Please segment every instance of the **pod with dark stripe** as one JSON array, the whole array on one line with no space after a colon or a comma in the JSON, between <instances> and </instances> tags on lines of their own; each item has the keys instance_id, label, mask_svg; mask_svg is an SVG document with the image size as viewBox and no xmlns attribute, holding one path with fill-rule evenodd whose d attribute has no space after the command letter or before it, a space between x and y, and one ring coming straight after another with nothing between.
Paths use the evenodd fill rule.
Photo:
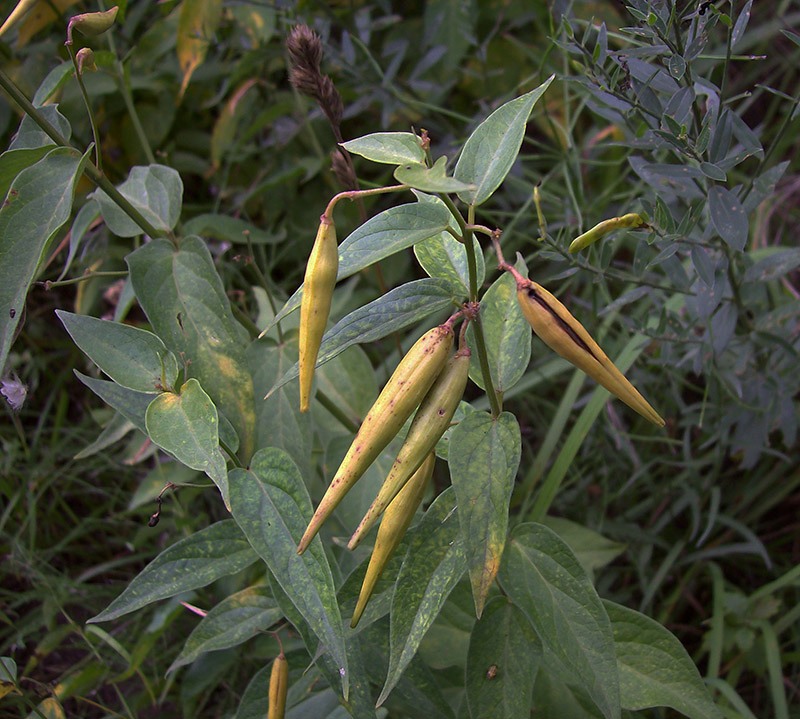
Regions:
<instances>
[{"instance_id":1,"label":"pod with dark stripe","mask_svg":"<svg viewBox=\"0 0 800 719\"><path fill-rule=\"evenodd\" d=\"M425 397L415 415L405 440L390 471L379 492L348 544L349 549L354 549L361 541L387 506L426 459L448 427L464 393L469 373L470 350L466 346L454 354Z\"/></svg>"},{"instance_id":2,"label":"pod with dark stripe","mask_svg":"<svg viewBox=\"0 0 800 719\"><path fill-rule=\"evenodd\" d=\"M658 426L664 426L665 422L651 406L615 366L585 329L571 314L561 302L539 284L524 278L511 268L517 284L517 298L523 313L535 333L553 350L583 371L638 413Z\"/></svg>"},{"instance_id":3,"label":"pod with dark stripe","mask_svg":"<svg viewBox=\"0 0 800 719\"><path fill-rule=\"evenodd\" d=\"M349 490L397 434L407 419L419 405L444 367L450 354L454 337L452 323L448 322L425 333L412 347L400 362L362 423L346 455L321 501L298 546L298 553L303 553L321 526Z\"/></svg>"},{"instance_id":4,"label":"pod with dark stripe","mask_svg":"<svg viewBox=\"0 0 800 719\"><path fill-rule=\"evenodd\" d=\"M320 223L315 242L308 260L304 279L299 330L299 364L300 410L305 413L309 408L314 372L320 346L326 327L338 271L338 249L335 226L331 218L325 214L320 217Z\"/></svg>"},{"instance_id":5,"label":"pod with dark stripe","mask_svg":"<svg viewBox=\"0 0 800 719\"><path fill-rule=\"evenodd\" d=\"M432 451L387 507L379 528L375 545L362 586L350 626L355 629L380 577L409 526L423 498L435 464L435 455Z\"/></svg>"}]
</instances>

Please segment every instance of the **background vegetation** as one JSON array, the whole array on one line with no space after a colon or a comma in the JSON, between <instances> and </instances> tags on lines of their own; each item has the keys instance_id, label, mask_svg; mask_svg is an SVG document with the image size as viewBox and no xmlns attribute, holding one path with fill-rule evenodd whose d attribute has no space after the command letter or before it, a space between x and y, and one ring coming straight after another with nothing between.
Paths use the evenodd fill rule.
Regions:
<instances>
[{"instance_id":1,"label":"background vegetation","mask_svg":"<svg viewBox=\"0 0 800 719\"><path fill-rule=\"evenodd\" d=\"M478 222L502 227L505 256L522 253L532 276L568 303L614 357L637 332L653 339L628 375L668 421L666 433L632 430L618 403L606 404L597 423L583 413L594 389L535 339L531 366L503 398L523 429L522 463L512 498L512 522L553 516L601 533L604 539L572 529L591 549L598 594L655 617L681 639L728 717L798 716L800 701L800 466L796 432L800 383L800 255L795 236L800 186L796 156L800 10L793 2L623 3L501 1L404 3L140 2L124 7L115 30L84 42L94 48L100 71L83 76L98 124L104 172L117 185L133 166L157 161L178 170L184 183L183 231L204 234L237 314L262 328L298 285L323 206L342 188L331 165L336 141L318 105L288 84L285 34L297 23L307 23L324 38L323 68L342 95L344 140L379 131L428 130L435 155L449 155L496 106L557 76L535 110L518 160L501 191L479 211ZM144 323L124 282L125 258L139 240L121 237L88 218L81 234L77 218L56 236L28 296L24 324L6 363L7 382L17 376L29 391L18 412L5 405L0 426L0 552L0 655L15 658L17 683L1 685L0 716L24 716L36 706L47 716L233 716L251 677L279 652L276 634L263 632L241 647L203 654L183 668L166 673L198 619L191 607L208 609L252 580L252 569L106 624L88 624L159 551L227 515L203 475L171 462L81 384L71 370L93 371L54 316L54 309ZM92 131L77 82L51 73L66 60L66 18L95 6L56 1L60 14L47 17L44 3L18 29L1 37L2 68L30 98L49 77L76 147L89 147ZM474 615L468 586L457 587L420 650L459 716L468 716L458 694ZM333 320L422 272L410 251L337 289ZM304 684L305 650L284 626L279 633L291 665L294 699L308 694L301 716L335 716L335 696ZM646 211L655 229L618 233L578 255L566 254L570 240L599 221L630 211ZM392 337L364 347L381 382L396 361ZM355 158L355 168L363 187L391 182L388 169ZM0 126L7 147L20 123L18 107L0 99ZM361 223L358 206L342 204L337 221L341 237ZM196 485L165 494L158 527L147 526L165 483ZM94 187L84 179L77 188L76 212ZM416 716L400 701L387 704L391 716ZM366 203L368 217L390 205L380 196ZM686 30L698 13L706 22L695 38ZM19 170L5 164L0 179L5 189ZM487 401L473 384L467 398L485 409ZM546 231L532 198L538 184ZM673 716L661 709L640 712L645 716ZM547 716L568 716L554 702Z\"/></svg>"}]
</instances>

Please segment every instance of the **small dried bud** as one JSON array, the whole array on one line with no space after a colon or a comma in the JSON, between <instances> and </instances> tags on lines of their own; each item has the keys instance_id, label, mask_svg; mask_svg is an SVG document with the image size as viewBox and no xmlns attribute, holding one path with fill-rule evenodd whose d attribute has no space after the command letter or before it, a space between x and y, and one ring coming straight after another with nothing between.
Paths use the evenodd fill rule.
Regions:
<instances>
[{"instance_id":1,"label":"small dried bud","mask_svg":"<svg viewBox=\"0 0 800 719\"><path fill-rule=\"evenodd\" d=\"M81 48L76 55L78 69L78 73L81 75L86 71L96 72L98 69L95 63L95 59L93 51L89 48Z\"/></svg>"}]
</instances>

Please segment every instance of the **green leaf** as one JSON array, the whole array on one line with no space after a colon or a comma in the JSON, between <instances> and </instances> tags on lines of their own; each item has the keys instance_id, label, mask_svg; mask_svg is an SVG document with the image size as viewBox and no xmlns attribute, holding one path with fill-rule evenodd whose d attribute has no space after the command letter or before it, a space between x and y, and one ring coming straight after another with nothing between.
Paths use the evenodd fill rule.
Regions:
<instances>
[{"instance_id":1,"label":"green leaf","mask_svg":"<svg viewBox=\"0 0 800 719\"><path fill-rule=\"evenodd\" d=\"M393 207L373 217L350 234L339 246L339 261L337 281L344 279L367 267L392 255L440 233L448 227L451 213L443 203L417 202ZM300 306L302 294L302 285L289 299L273 320L273 325L285 317Z\"/></svg>"},{"instance_id":2,"label":"green leaf","mask_svg":"<svg viewBox=\"0 0 800 719\"><path fill-rule=\"evenodd\" d=\"M219 448L219 421L216 407L196 379L190 378L181 386L180 393L164 392L156 397L147 408L145 420L148 435L153 442L187 466L206 473L219 488L226 506L229 507L226 460Z\"/></svg>"},{"instance_id":3,"label":"green leaf","mask_svg":"<svg viewBox=\"0 0 800 719\"><path fill-rule=\"evenodd\" d=\"M174 228L179 218L182 203L183 185L178 171L163 165L153 164L148 166L136 166L131 169L127 180L117 186L118 190L152 226L159 230L168 231ZM98 189L92 195L99 203L104 220L112 233L121 237L132 237L142 234L143 230L102 190Z\"/></svg>"},{"instance_id":4,"label":"green leaf","mask_svg":"<svg viewBox=\"0 0 800 719\"><path fill-rule=\"evenodd\" d=\"M33 118L26 113L23 117L16 135L9 146L9 150L29 149L52 145L55 141L42 130ZM59 112L57 104L41 106L37 108L44 119L48 121L60 134L64 139L69 140L71 136L71 127L68 120ZM69 148L62 148L61 152L69 152Z\"/></svg>"},{"instance_id":5,"label":"green leaf","mask_svg":"<svg viewBox=\"0 0 800 719\"><path fill-rule=\"evenodd\" d=\"M56 309L56 313L75 343L100 369L121 386L141 392L151 392L158 389L163 390L174 385L178 370L175 358L156 335L144 330L128 325L76 314Z\"/></svg>"},{"instance_id":6,"label":"green leaf","mask_svg":"<svg viewBox=\"0 0 800 719\"><path fill-rule=\"evenodd\" d=\"M505 593L526 614L553 660L549 667L568 683L576 684L586 691L607 719L620 719L619 680L611 626L608 616L588 576L567 544L554 533L538 523L520 524L514 529L499 572L499 581Z\"/></svg>"},{"instance_id":7,"label":"green leaf","mask_svg":"<svg viewBox=\"0 0 800 719\"><path fill-rule=\"evenodd\" d=\"M710 189L708 196L708 203L711 220L715 229L722 239L732 248L739 251L744 251L749 231L748 217L746 212L737 196L731 191L723 187L716 185Z\"/></svg>"},{"instance_id":8,"label":"green leaf","mask_svg":"<svg viewBox=\"0 0 800 719\"><path fill-rule=\"evenodd\" d=\"M182 225L183 236L194 235L207 236L219 240L228 241L234 243L246 243L248 234L251 245L269 245L278 243L284 240L287 235L284 229L274 235L263 231L253 224L242 219L223 215L209 213L193 217Z\"/></svg>"},{"instance_id":9,"label":"green leaf","mask_svg":"<svg viewBox=\"0 0 800 719\"><path fill-rule=\"evenodd\" d=\"M546 654L536 676L533 701L537 719L602 719L602 715L588 696L576 685L566 683L559 678L556 673L548 669L548 657Z\"/></svg>"},{"instance_id":10,"label":"green leaf","mask_svg":"<svg viewBox=\"0 0 800 719\"><path fill-rule=\"evenodd\" d=\"M395 169L394 176L397 181L424 192L442 193L466 192L474 189L474 187L447 175L446 168L448 158L441 156L431 168L416 164L405 164Z\"/></svg>"},{"instance_id":11,"label":"green leaf","mask_svg":"<svg viewBox=\"0 0 800 719\"><path fill-rule=\"evenodd\" d=\"M469 288L469 277L466 250L463 244L457 240L448 231L414 245L415 256L425 271L430 277L443 279L463 289L463 294L468 294ZM479 288L483 283L485 275L485 265L483 253L479 241L473 237L473 249L476 258L477 272L477 284Z\"/></svg>"},{"instance_id":12,"label":"green leaf","mask_svg":"<svg viewBox=\"0 0 800 719\"><path fill-rule=\"evenodd\" d=\"M477 412L469 415L456 426L452 433L448 451L451 479L458 502L461 533L465 547L476 612L479 618L487 596L499 568L506 540L509 502L521 454L521 440L518 422L512 413L504 412L496 420L486 413Z\"/></svg>"},{"instance_id":13,"label":"green leaf","mask_svg":"<svg viewBox=\"0 0 800 719\"><path fill-rule=\"evenodd\" d=\"M255 404L256 418L256 448L279 447L287 452L300 470L303 476L310 476L311 435L310 416L299 409L299 388L297 382L285 385L266 399L262 399L279 378L295 363L298 355L297 339L277 344L270 340L259 340L252 343L245 353L245 358L253 380L254 395L257 399Z\"/></svg>"},{"instance_id":14,"label":"green leaf","mask_svg":"<svg viewBox=\"0 0 800 719\"><path fill-rule=\"evenodd\" d=\"M179 655L169 668L169 672L194 661L200 654L236 646L266 630L282 618L283 614L273 598L268 585L259 585L244 589L226 598L210 610L188 637Z\"/></svg>"},{"instance_id":15,"label":"green leaf","mask_svg":"<svg viewBox=\"0 0 800 719\"><path fill-rule=\"evenodd\" d=\"M75 186L89 155L81 156L70 148L56 148L30 167L23 170L14 179L0 211L0 308L0 374L2 374L6 359L23 312L25 299L45 250L55 235L70 217Z\"/></svg>"},{"instance_id":16,"label":"green leaf","mask_svg":"<svg viewBox=\"0 0 800 719\"><path fill-rule=\"evenodd\" d=\"M58 278L59 282L66 275L86 233L95 221L99 219L100 213L98 204L94 201L90 200L80 208L72 224L69 237L69 248L67 257L64 263L64 266ZM116 309L115 313L119 311L123 301L122 295Z\"/></svg>"},{"instance_id":17,"label":"green leaf","mask_svg":"<svg viewBox=\"0 0 800 719\"><path fill-rule=\"evenodd\" d=\"M508 273L503 273L486 292L481 300L481 320L491 373L496 391L504 393L520 380L524 374L530 361L532 332L518 305L515 279ZM474 343L474 331L470 328L467 335L470 346L473 350L469 377L480 387L485 390L483 378Z\"/></svg>"},{"instance_id":18,"label":"green leaf","mask_svg":"<svg viewBox=\"0 0 800 719\"><path fill-rule=\"evenodd\" d=\"M394 165L412 164L414 163L424 165L426 156L418 138L413 133L399 132L380 132L366 135L340 144L349 152L359 155L369 160L380 163Z\"/></svg>"},{"instance_id":19,"label":"green leaf","mask_svg":"<svg viewBox=\"0 0 800 719\"><path fill-rule=\"evenodd\" d=\"M128 389L110 381L97 379L84 375L77 370L73 370L78 379L110 406L121 414L138 428L143 434L147 434L145 417L148 406L159 393L153 392L140 392Z\"/></svg>"},{"instance_id":20,"label":"green leaf","mask_svg":"<svg viewBox=\"0 0 800 719\"><path fill-rule=\"evenodd\" d=\"M591 574L595 570L602 568L611 562L626 549L626 545L611 540L591 529L566 519L558 517L547 516L542 519L541 523L556 533L560 538L566 542L587 573Z\"/></svg>"},{"instance_id":21,"label":"green leaf","mask_svg":"<svg viewBox=\"0 0 800 719\"><path fill-rule=\"evenodd\" d=\"M378 707L383 703L399 680L405 668L413 658L422 639L441 609L447 597L460 579L466 567L466 558L463 543L460 539L454 492L447 488L432 504L412 536L396 585L391 609L390 648L389 667L385 683L377 702Z\"/></svg>"},{"instance_id":22,"label":"green leaf","mask_svg":"<svg viewBox=\"0 0 800 719\"><path fill-rule=\"evenodd\" d=\"M542 653L541 642L524 614L504 597L495 597L488 603L482 616L474 626L470 641L466 675L466 692L470 715L478 719L490 716L494 719L528 719L531 714L531 696Z\"/></svg>"},{"instance_id":23,"label":"green leaf","mask_svg":"<svg viewBox=\"0 0 800 719\"><path fill-rule=\"evenodd\" d=\"M476 206L486 201L500 185L513 165L522 143L527 122L535 104L549 86L555 76L553 75L536 89L501 106L473 131L463 148L454 172L454 178L470 185L474 185L475 189L458 193L459 198L464 202Z\"/></svg>"},{"instance_id":24,"label":"green leaf","mask_svg":"<svg viewBox=\"0 0 800 719\"><path fill-rule=\"evenodd\" d=\"M37 89L32 100L32 104L37 107L44 106L47 101L62 87L73 78L75 72L73 63L68 60L56 66L52 69L41 83Z\"/></svg>"},{"instance_id":25,"label":"green leaf","mask_svg":"<svg viewBox=\"0 0 800 719\"><path fill-rule=\"evenodd\" d=\"M410 717L424 717L424 719L454 719L454 714L442 693L429 666L416 656L409 664L392 692L390 702L392 708L397 707ZM388 667L389 643L388 621L372 623L369 627L365 627L363 617L358 626L365 666L370 679L375 684L380 683L386 675ZM369 605L376 599L374 595ZM368 605L367 612L371 611Z\"/></svg>"},{"instance_id":26,"label":"green leaf","mask_svg":"<svg viewBox=\"0 0 800 719\"><path fill-rule=\"evenodd\" d=\"M343 626L337 602L332 574L320 539L316 537L303 555L297 555L297 546L313 513L308 492L296 467L286 453L276 448L260 449L253 457L249 470L235 469L229 475L232 514L254 548L265 562L287 596L334 659L342 679L343 693L347 697L349 680Z\"/></svg>"},{"instance_id":27,"label":"green leaf","mask_svg":"<svg viewBox=\"0 0 800 719\"><path fill-rule=\"evenodd\" d=\"M796 248L790 249L770 248L770 254L759 259L745 271L744 282L767 282L790 272L800 265L800 249Z\"/></svg>"},{"instance_id":28,"label":"green leaf","mask_svg":"<svg viewBox=\"0 0 800 719\"><path fill-rule=\"evenodd\" d=\"M351 418L362 418L367 414L378 395L378 380L368 356L360 346L356 345L349 348L332 361L319 368L315 376L318 386L339 409ZM342 429L341 421L324 410L314 414L315 425L339 434Z\"/></svg>"},{"instance_id":29,"label":"green leaf","mask_svg":"<svg viewBox=\"0 0 800 719\"><path fill-rule=\"evenodd\" d=\"M404 284L345 316L323 335L316 366L323 365L354 344L370 342L380 339L453 305L455 287L447 281L436 279L423 279ZM295 363L271 389L268 396L299 375L299 366Z\"/></svg>"},{"instance_id":30,"label":"green leaf","mask_svg":"<svg viewBox=\"0 0 800 719\"><path fill-rule=\"evenodd\" d=\"M667 629L654 620L636 611L607 600L602 600L611 622L620 676L621 701L624 708L634 711L651 707L664 706L670 707L693 719L713 719L723 716L713 702L694 663L679 640Z\"/></svg>"},{"instance_id":31,"label":"green leaf","mask_svg":"<svg viewBox=\"0 0 800 719\"><path fill-rule=\"evenodd\" d=\"M0 199L5 200L11 184L20 172L33 165L37 162L49 152L53 150L57 145L52 144L26 149L9 150L0 154Z\"/></svg>"},{"instance_id":32,"label":"green leaf","mask_svg":"<svg viewBox=\"0 0 800 719\"><path fill-rule=\"evenodd\" d=\"M245 349L249 343L249 335L233 316L225 290L207 247L199 237L185 237L178 250L168 240L158 239L146 244L126 257L134 291L154 331L174 354L187 358L187 375L197 379L219 410L231 423L239 436L241 459L246 462L253 450L255 430L255 411L251 377L244 360Z\"/></svg>"},{"instance_id":33,"label":"green leaf","mask_svg":"<svg viewBox=\"0 0 800 719\"><path fill-rule=\"evenodd\" d=\"M112 620L159 600L175 596L184 592L206 586L219 578L237 573L257 560L257 556L234 521L224 520L207 527L181 540L162 552L135 577L120 595L102 612L88 621L92 623Z\"/></svg>"}]
</instances>

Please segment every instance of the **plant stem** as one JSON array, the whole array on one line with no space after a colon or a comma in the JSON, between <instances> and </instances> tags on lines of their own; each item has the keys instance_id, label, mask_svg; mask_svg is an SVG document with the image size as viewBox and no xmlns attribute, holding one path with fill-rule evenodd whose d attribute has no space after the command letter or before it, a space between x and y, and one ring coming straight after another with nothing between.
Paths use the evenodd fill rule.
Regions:
<instances>
[{"instance_id":1,"label":"plant stem","mask_svg":"<svg viewBox=\"0 0 800 719\"><path fill-rule=\"evenodd\" d=\"M99 134L97 128L95 116L93 112L89 96L84 83L82 77L72 45L68 43L67 47L75 72L75 76L81 92L89 119L95 146L95 164L99 171L102 172L102 162L100 148Z\"/></svg>"},{"instance_id":2,"label":"plant stem","mask_svg":"<svg viewBox=\"0 0 800 719\"><path fill-rule=\"evenodd\" d=\"M355 422L343 412L329 396L322 391L317 389L316 397L322 406L330 412L343 426L354 434L358 432L359 425Z\"/></svg>"},{"instance_id":3,"label":"plant stem","mask_svg":"<svg viewBox=\"0 0 800 719\"><path fill-rule=\"evenodd\" d=\"M162 237L168 235L166 231L157 229L146 220L141 214L111 183L95 165L87 163L84 169L85 174L101 189L150 237ZM16 85L4 71L0 69L0 85L20 108L33 119L36 123L57 145L77 151L47 120Z\"/></svg>"},{"instance_id":4,"label":"plant stem","mask_svg":"<svg viewBox=\"0 0 800 719\"><path fill-rule=\"evenodd\" d=\"M440 196L450 210L460 227L466 254L469 278L469 302L478 302L477 267L473 243L473 233L469 226L474 226L474 206L469 206L468 223L463 217L449 196L442 194ZM486 393L490 406L492 417L497 418L502 411L500 400L498 394L494 388L487 354L480 313L478 312L473 319L475 345Z\"/></svg>"},{"instance_id":5,"label":"plant stem","mask_svg":"<svg viewBox=\"0 0 800 719\"><path fill-rule=\"evenodd\" d=\"M147 159L149 164L155 164L155 158L134 105L132 96L130 91L128 74L118 56L114 39L113 33L109 32L106 35L109 48L115 58L114 64L116 71L116 78L118 86L138 139Z\"/></svg>"}]
</instances>

